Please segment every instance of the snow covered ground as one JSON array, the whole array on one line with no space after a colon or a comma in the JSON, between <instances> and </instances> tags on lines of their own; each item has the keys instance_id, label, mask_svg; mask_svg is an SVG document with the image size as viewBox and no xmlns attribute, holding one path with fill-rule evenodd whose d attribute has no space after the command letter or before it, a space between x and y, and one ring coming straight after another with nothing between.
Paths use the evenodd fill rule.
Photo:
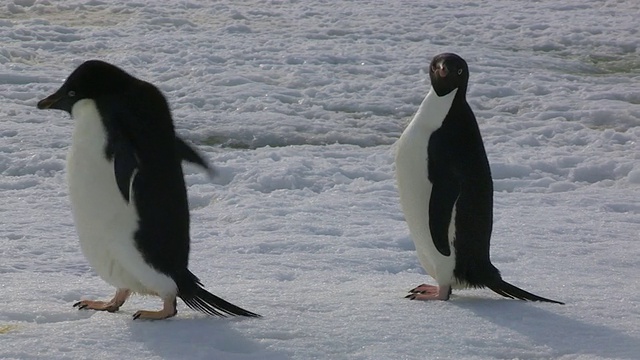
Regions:
<instances>
[{"instance_id":1,"label":"snow covered ground","mask_svg":"<svg viewBox=\"0 0 640 360\"><path fill-rule=\"evenodd\" d=\"M630 0L534 1L490 0L408 1L199 1L141 0L118 3L106 1L8 0L0 10L0 220L0 359L503 359L640 359L640 2ZM210 319L179 304L178 317L162 322L131 321L137 309L161 307L158 298L133 297L117 314L77 311L70 306L81 298L110 298L114 290L95 275L80 252L71 217L65 181L65 159L74 122L64 113L36 110L35 102L54 91L77 65L90 58L104 59L160 87L171 104L178 133L199 146L221 174L212 182L195 167L185 166L192 211L191 268L212 292L265 317L258 319ZM423 69L434 54L446 51L458 52L470 63L469 99L481 127L495 181L495 219L491 258L506 280L542 296L567 302L565 306L506 300L486 290L456 291L449 302L420 302L403 299L407 289L430 280L419 265L400 209L394 180L392 146L429 88Z\"/></svg>"}]
</instances>

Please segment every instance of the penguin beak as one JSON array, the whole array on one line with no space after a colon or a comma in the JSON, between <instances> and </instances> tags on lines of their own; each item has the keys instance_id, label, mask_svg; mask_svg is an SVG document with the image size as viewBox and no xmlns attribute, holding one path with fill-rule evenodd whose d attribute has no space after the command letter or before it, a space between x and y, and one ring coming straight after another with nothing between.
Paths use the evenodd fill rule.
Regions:
<instances>
[{"instance_id":1,"label":"penguin beak","mask_svg":"<svg viewBox=\"0 0 640 360\"><path fill-rule=\"evenodd\" d=\"M441 78L445 78L448 74L449 72L446 66L442 60L441 62L440 62L434 66L433 70L435 74L439 76Z\"/></svg>"},{"instance_id":2,"label":"penguin beak","mask_svg":"<svg viewBox=\"0 0 640 360\"><path fill-rule=\"evenodd\" d=\"M51 95L42 100L37 103L37 108L40 109L49 109L51 108L56 109L55 105L62 99L62 96L61 96L56 93L55 93Z\"/></svg>"}]
</instances>

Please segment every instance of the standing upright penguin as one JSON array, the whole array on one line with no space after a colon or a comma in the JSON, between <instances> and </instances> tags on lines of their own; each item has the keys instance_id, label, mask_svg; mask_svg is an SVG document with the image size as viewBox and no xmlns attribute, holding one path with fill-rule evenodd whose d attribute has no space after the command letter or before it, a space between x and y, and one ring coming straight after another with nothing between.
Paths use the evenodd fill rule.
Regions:
<instances>
[{"instance_id":1,"label":"standing upright penguin","mask_svg":"<svg viewBox=\"0 0 640 360\"><path fill-rule=\"evenodd\" d=\"M118 290L111 301L83 300L73 305L78 308L115 312L132 293L160 296L165 303L161 311L140 310L133 315L133 319L164 319L177 315L176 298L180 297L190 308L215 316L237 315L254 317L258 315L236 306L206 291L196 276L187 269L190 244L188 200L180 161L187 160L211 170L199 154L176 135L168 104L159 90L151 84L135 78L117 67L101 61L93 60L81 64L55 93L37 103L38 109L59 109L70 113L75 123L72 143L67 159L68 186L74 219L82 251L98 275Z\"/></svg>"},{"instance_id":2,"label":"standing upright penguin","mask_svg":"<svg viewBox=\"0 0 640 360\"><path fill-rule=\"evenodd\" d=\"M499 270L490 263L489 246L492 228L493 188L489 165L476 119L466 100L466 94L469 76L467 63L456 54L444 53L434 57L428 69L432 87L414 117L397 142L396 157L396 176L401 204L420 262L429 275L435 279L438 286L423 284L411 290L407 298L423 300L448 300L453 288L478 288L487 287L504 297L563 304L529 293L502 280Z\"/></svg>"}]
</instances>

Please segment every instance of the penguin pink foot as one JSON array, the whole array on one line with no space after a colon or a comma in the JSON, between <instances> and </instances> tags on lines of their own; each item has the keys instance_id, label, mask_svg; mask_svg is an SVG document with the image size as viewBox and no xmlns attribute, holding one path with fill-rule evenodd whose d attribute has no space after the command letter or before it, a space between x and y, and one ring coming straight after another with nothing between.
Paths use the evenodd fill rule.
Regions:
<instances>
[{"instance_id":1,"label":"penguin pink foot","mask_svg":"<svg viewBox=\"0 0 640 360\"><path fill-rule=\"evenodd\" d=\"M91 310L101 311L116 312L124 303L130 295L131 291L127 289L118 289L114 297L108 302L104 301L84 300L78 302L73 305L73 307L76 307L80 310L84 309Z\"/></svg>"},{"instance_id":2,"label":"penguin pink foot","mask_svg":"<svg viewBox=\"0 0 640 360\"><path fill-rule=\"evenodd\" d=\"M410 294L405 297L411 300L448 300L451 293L451 286L436 286L423 284L411 290L410 289Z\"/></svg>"},{"instance_id":3,"label":"penguin pink foot","mask_svg":"<svg viewBox=\"0 0 640 360\"><path fill-rule=\"evenodd\" d=\"M420 293L437 291L438 290L438 286L431 285L427 284L422 284L414 288L409 291L411 293Z\"/></svg>"},{"instance_id":4,"label":"penguin pink foot","mask_svg":"<svg viewBox=\"0 0 640 360\"><path fill-rule=\"evenodd\" d=\"M176 297L171 297L173 298L165 299L164 301L162 310L158 311L138 310L133 316L134 320L140 319L151 320L160 320L169 318L175 316L177 313L177 306Z\"/></svg>"}]
</instances>

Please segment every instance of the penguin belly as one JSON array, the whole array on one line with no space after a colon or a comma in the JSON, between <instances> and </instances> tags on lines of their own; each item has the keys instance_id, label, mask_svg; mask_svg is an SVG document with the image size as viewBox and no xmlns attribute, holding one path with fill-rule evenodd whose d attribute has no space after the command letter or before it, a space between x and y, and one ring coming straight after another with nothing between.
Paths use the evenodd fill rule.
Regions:
<instances>
[{"instance_id":1,"label":"penguin belly","mask_svg":"<svg viewBox=\"0 0 640 360\"><path fill-rule=\"evenodd\" d=\"M434 278L439 285L450 285L456 288L461 287L454 276L456 261L455 249L453 243L455 232L455 217L456 207L454 204L449 231L449 245L451 250L450 255L446 256L439 252L433 241L429 225L430 219L430 206L431 194L433 186L428 177L428 144L431 136L442 124L448 112L456 91L439 98L432 89L425 98L416 114L397 142L395 163L396 169L396 179L399 192L401 206L420 262L429 275Z\"/></svg>"},{"instance_id":2,"label":"penguin belly","mask_svg":"<svg viewBox=\"0 0 640 360\"><path fill-rule=\"evenodd\" d=\"M453 235L455 227L455 206L449 233L449 245L452 250L450 256L445 256L438 251L432 239L429 224L429 205L432 189L432 185L428 178L427 141L414 134L403 135L398 144L396 159L396 176L400 197L400 201L410 233L412 239L415 245L419 261L428 274L434 278L439 285L454 285L455 252L453 248Z\"/></svg>"},{"instance_id":3,"label":"penguin belly","mask_svg":"<svg viewBox=\"0 0 640 360\"><path fill-rule=\"evenodd\" d=\"M177 291L176 283L168 276L159 272L146 263L136 245L134 235L138 229L139 218L132 195L128 204L119 191L114 171L113 159L109 161L106 156L107 135L98 110L92 100L81 100L72 107L72 114L75 124L72 145L67 158L68 183L73 215L82 252L97 274L108 283L120 289L128 289L137 293L164 296L175 295Z\"/></svg>"}]
</instances>

